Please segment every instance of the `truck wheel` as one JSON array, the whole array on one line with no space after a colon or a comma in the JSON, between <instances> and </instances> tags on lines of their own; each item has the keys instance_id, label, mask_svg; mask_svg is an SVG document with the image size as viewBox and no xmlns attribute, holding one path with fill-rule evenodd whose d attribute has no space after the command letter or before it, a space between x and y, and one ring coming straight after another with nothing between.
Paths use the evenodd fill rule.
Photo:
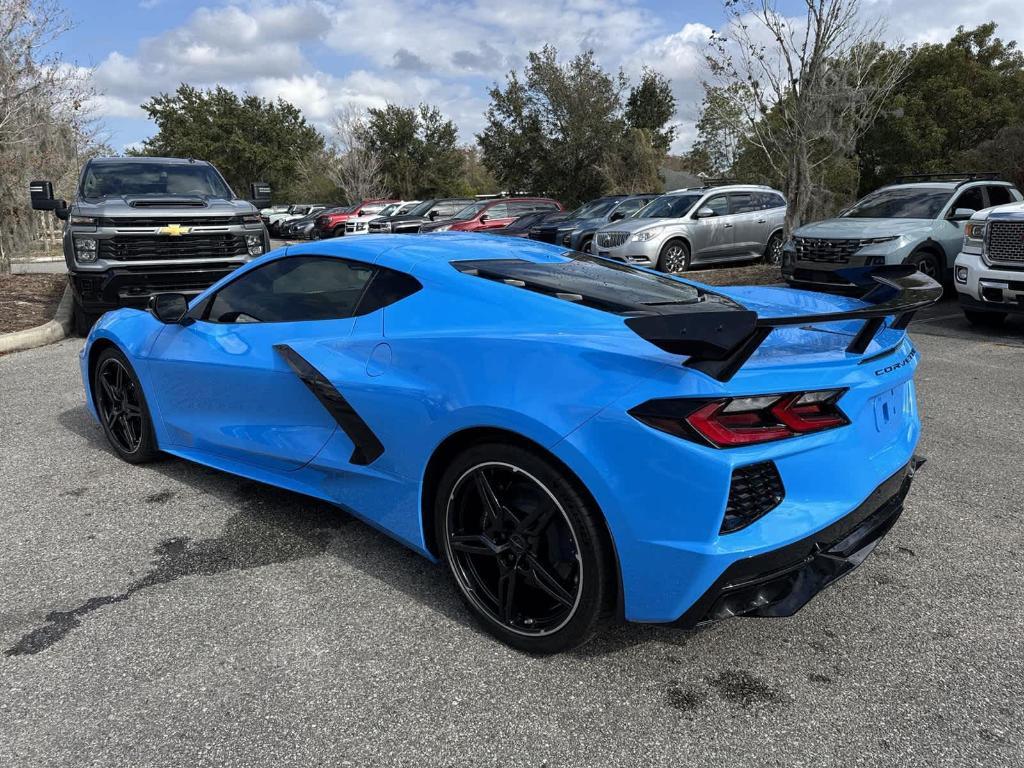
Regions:
<instances>
[{"instance_id":1,"label":"truck wheel","mask_svg":"<svg viewBox=\"0 0 1024 768\"><path fill-rule=\"evenodd\" d=\"M332 231L332 237L339 237L344 236L345 232L345 228L344 225L337 227Z\"/></svg>"},{"instance_id":2,"label":"truck wheel","mask_svg":"<svg viewBox=\"0 0 1024 768\"><path fill-rule=\"evenodd\" d=\"M73 306L73 322L75 334L81 337L87 337L92 327L98 319L99 315L87 312L76 302Z\"/></svg>"},{"instance_id":3,"label":"truck wheel","mask_svg":"<svg viewBox=\"0 0 1024 768\"><path fill-rule=\"evenodd\" d=\"M672 273L686 271L690 268L690 251L686 244L680 240L671 240L663 246L658 261L658 269L663 272L668 273Z\"/></svg>"},{"instance_id":4,"label":"truck wheel","mask_svg":"<svg viewBox=\"0 0 1024 768\"><path fill-rule=\"evenodd\" d=\"M997 327L1002 325L1008 313L1002 312L989 312L964 309L964 314L969 323L973 325L987 327Z\"/></svg>"},{"instance_id":5,"label":"truck wheel","mask_svg":"<svg viewBox=\"0 0 1024 768\"><path fill-rule=\"evenodd\" d=\"M916 251L909 256L906 260L905 264L916 266L919 271L937 282L942 282L942 270L940 266L938 258L933 254L927 251Z\"/></svg>"}]
</instances>

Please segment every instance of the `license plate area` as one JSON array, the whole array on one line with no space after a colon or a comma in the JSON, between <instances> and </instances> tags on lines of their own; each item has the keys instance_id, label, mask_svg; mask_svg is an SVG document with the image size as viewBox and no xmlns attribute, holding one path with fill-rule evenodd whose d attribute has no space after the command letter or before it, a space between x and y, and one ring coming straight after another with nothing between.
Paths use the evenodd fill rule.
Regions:
<instances>
[{"instance_id":1,"label":"license plate area","mask_svg":"<svg viewBox=\"0 0 1024 768\"><path fill-rule=\"evenodd\" d=\"M897 431L904 419L905 409L905 395L907 388L906 384L900 384L883 392L872 399L876 428L880 434L889 434Z\"/></svg>"}]
</instances>

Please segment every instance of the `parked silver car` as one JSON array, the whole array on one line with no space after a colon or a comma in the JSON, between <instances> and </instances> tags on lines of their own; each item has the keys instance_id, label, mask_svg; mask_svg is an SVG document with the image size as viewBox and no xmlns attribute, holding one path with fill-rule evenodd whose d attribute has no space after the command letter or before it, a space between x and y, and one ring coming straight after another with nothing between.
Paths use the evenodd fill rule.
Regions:
<instances>
[{"instance_id":1,"label":"parked silver car","mask_svg":"<svg viewBox=\"0 0 1024 768\"><path fill-rule=\"evenodd\" d=\"M666 272L684 271L694 265L714 262L748 260L764 258L776 264L781 257L786 201L781 193L769 187L754 185L727 185L676 190L656 198L632 218L612 222L600 228L595 235L593 252L599 255L638 265L654 267Z\"/></svg>"}]
</instances>

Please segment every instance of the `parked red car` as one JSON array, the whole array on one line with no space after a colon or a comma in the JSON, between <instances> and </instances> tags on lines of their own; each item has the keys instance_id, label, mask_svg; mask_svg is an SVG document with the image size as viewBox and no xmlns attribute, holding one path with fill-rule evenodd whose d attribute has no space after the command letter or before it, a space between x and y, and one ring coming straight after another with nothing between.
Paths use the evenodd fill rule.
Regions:
<instances>
[{"instance_id":1,"label":"parked red car","mask_svg":"<svg viewBox=\"0 0 1024 768\"><path fill-rule=\"evenodd\" d=\"M457 213L454 217L444 220L440 220L421 226L420 232L441 231L485 231L501 229L507 226L523 215L535 212L551 212L563 210L563 206L557 201L547 198L517 197L483 200L471 204Z\"/></svg>"},{"instance_id":2,"label":"parked red car","mask_svg":"<svg viewBox=\"0 0 1024 768\"><path fill-rule=\"evenodd\" d=\"M378 212L388 205L400 201L392 199L375 199L373 200L365 200L355 206L345 209L333 211L319 216L315 221L312 235L314 239L325 239L344 235L345 223L348 219L364 215L370 215Z\"/></svg>"}]
</instances>

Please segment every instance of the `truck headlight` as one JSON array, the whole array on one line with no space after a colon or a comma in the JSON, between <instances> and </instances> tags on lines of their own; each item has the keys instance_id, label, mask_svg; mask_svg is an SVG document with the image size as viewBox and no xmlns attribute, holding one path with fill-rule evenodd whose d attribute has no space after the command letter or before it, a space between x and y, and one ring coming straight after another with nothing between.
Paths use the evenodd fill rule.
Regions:
<instances>
[{"instance_id":1,"label":"truck headlight","mask_svg":"<svg viewBox=\"0 0 1024 768\"><path fill-rule=\"evenodd\" d=\"M658 227L650 229L634 234L631 240L635 242L645 242L651 240L662 232L664 228Z\"/></svg>"},{"instance_id":2,"label":"truck headlight","mask_svg":"<svg viewBox=\"0 0 1024 768\"><path fill-rule=\"evenodd\" d=\"M69 217L68 223L72 226L95 227L97 224L97 220L95 217L83 216L76 216L74 215Z\"/></svg>"},{"instance_id":3,"label":"truck headlight","mask_svg":"<svg viewBox=\"0 0 1024 768\"><path fill-rule=\"evenodd\" d=\"M384 232L390 232L392 228L392 224L388 222L384 222L379 225L379 231Z\"/></svg>"},{"instance_id":4,"label":"truck headlight","mask_svg":"<svg viewBox=\"0 0 1024 768\"><path fill-rule=\"evenodd\" d=\"M964 231L965 234L964 245L965 250L969 250L977 253L981 252L983 248L987 222L981 221L969 221L965 224Z\"/></svg>"},{"instance_id":5,"label":"truck headlight","mask_svg":"<svg viewBox=\"0 0 1024 768\"><path fill-rule=\"evenodd\" d=\"M246 235L245 238L249 256L259 256L264 252L262 235Z\"/></svg>"},{"instance_id":6,"label":"truck headlight","mask_svg":"<svg viewBox=\"0 0 1024 768\"><path fill-rule=\"evenodd\" d=\"M97 242L96 238L90 237L74 237L74 243L76 260L80 262L94 262L97 258Z\"/></svg>"}]
</instances>

